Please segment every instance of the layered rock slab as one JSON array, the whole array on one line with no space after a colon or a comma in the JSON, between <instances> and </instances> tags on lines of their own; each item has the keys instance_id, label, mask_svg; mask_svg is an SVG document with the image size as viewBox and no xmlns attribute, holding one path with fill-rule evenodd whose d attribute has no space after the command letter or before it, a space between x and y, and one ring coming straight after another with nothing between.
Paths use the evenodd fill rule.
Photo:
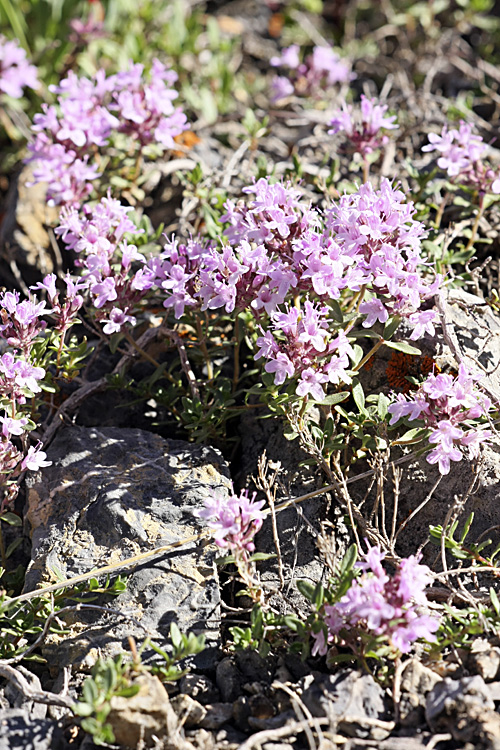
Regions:
<instances>
[{"instance_id":1,"label":"layered rock slab","mask_svg":"<svg viewBox=\"0 0 500 750\"><path fill-rule=\"evenodd\" d=\"M170 543L186 539L203 528L193 512L214 492L227 494L230 488L229 471L220 453L211 448L163 438L143 430L113 428L91 429L73 426L62 429L46 453L53 464L31 481L28 488L26 518L32 538L32 559L26 578L25 591L88 572ZM220 617L219 589L214 564L214 547L205 545L201 539L147 561L127 572L127 589L111 601L111 607L133 617L135 621L97 612L78 612L68 623L70 632L62 637L51 635L43 646L49 662L89 667L100 656L109 656L122 649L129 634L140 642L149 634L160 646L168 636L171 622L175 621L182 631L206 632L210 640L217 640Z\"/></svg>"}]
</instances>

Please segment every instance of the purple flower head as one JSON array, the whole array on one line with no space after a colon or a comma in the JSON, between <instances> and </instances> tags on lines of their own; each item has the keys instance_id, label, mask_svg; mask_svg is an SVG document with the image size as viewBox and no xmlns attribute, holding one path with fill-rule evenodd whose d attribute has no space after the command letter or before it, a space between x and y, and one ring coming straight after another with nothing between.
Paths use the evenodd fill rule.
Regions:
<instances>
[{"instance_id":1,"label":"purple flower head","mask_svg":"<svg viewBox=\"0 0 500 750\"><path fill-rule=\"evenodd\" d=\"M41 443L39 442L36 447L31 446L28 451L21 464L22 469L24 470L28 469L33 471L37 471L41 468L52 465L52 461L47 461L45 452L41 450Z\"/></svg>"},{"instance_id":2,"label":"purple flower head","mask_svg":"<svg viewBox=\"0 0 500 750\"><path fill-rule=\"evenodd\" d=\"M427 456L427 461L432 464L438 464L441 474L449 474L451 462L458 462L464 457L461 449L466 448L470 457L477 457L481 444L490 441L492 436L491 431L472 427L468 424L472 420L486 417L491 406L491 400L477 388L479 377L471 372L461 363L457 377L444 373L430 373L415 393L408 397L398 395L395 402L387 408L391 416L390 424L396 424L402 417L407 417L411 420L422 419L425 426L431 429L429 439L432 449Z\"/></svg>"},{"instance_id":3,"label":"purple flower head","mask_svg":"<svg viewBox=\"0 0 500 750\"><path fill-rule=\"evenodd\" d=\"M196 516L205 520L208 526L212 530L215 542L221 548L228 549L235 555L246 559L248 552L252 552L255 548L253 540L256 534L262 525L265 515L262 509L265 501L255 501L255 493L249 499L247 490L242 490L239 496L234 494L227 498L217 495L213 495L205 500L203 509L195 511Z\"/></svg>"},{"instance_id":4,"label":"purple flower head","mask_svg":"<svg viewBox=\"0 0 500 750\"><path fill-rule=\"evenodd\" d=\"M299 54L300 49L299 45L294 44L289 47L282 50L281 55L271 58L270 63L273 67L286 67L292 69L297 69L300 63Z\"/></svg>"},{"instance_id":5,"label":"purple flower head","mask_svg":"<svg viewBox=\"0 0 500 750\"><path fill-rule=\"evenodd\" d=\"M368 301L362 302L359 308L359 313L366 315L366 317L362 324L363 327L372 327L378 320L380 323L384 323L389 319L389 314L387 310L380 300L376 298L374 298Z\"/></svg>"},{"instance_id":6,"label":"purple flower head","mask_svg":"<svg viewBox=\"0 0 500 750\"><path fill-rule=\"evenodd\" d=\"M275 76L271 81L272 93L272 101L278 101L295 93L300 96L324 97L324 88L340 83L347 83L355 77L351 72L350 64L341 58L331 47L317 45L301 64L299 55L300 49L298 45L292 45L282 50L281 56L274 56L270 61L272 66L287 69L287 76Z\"/></svg>"},{"instance_id":7,"label":"purple flower head","mask_svg":"<svg viewBox=\"0 0 500 750\"><path fill-rule=\"evenodd\" d=\"M421 312L420 305L436 293L442 278L435 276L429 284L419 271L419 266L425 267L420 255L421 238L425 235L424 225L413 218L415 212L413 204L406 202L403 192L384 178L378 191L369 183L363 184L355 194L342 196L327 214L327 228L332 234L342 253L339 258L350 257L350 265L346 264L343 276L343 285L356 292L364 285L373 296L361 303L359 311L367 316L362 326L370 328L377 320L383 323L393 314L408 319L414 328L412 339L432 330L437 315L432 311Z\"/></svg>"},{"instance_id":8,"label":"purple flower head","mask_svg":"<svg viewBox=\"0 0 500 750\"><path fill-rule=\"evenodd\" d=\"M379 636L384 636L392 644L393 648L403 653L410 651L415 641L421 638L431 641L435 639L435 632L440 624L437 618L419 614L415 608L427 604L425 589L431 580L429 567L420 564L420 558L413 556L402 560L393 576L389 576L382 566L384 554L377 546L368 548L356 565L362 572L361 576L354 579L345 595L336 603L325 607L325 623L328 629L328 637L315 637L316 652L324 654L327 650L327 643L331 643L343 630L347 631L346 643L349 643L350 631L367 631Z\"/></svg>"},{"instance_id":9,"label":"purple flower head","mask_svg":"<svg viewBox=\"0 0 500 750\"><path fill-rule=\"evenodd\" d=\"M355 110L352 105L348 105L344 102L341 110L336 112L331 122L330 134L344 133L351 143L354 150L358 152L364 157L387 142L388 138L385 131L397 128L396 117L386 115L388 107L379 103L374 99L370 99L361 94L360 108Z\"/></svg>"},{"instance_id":10,"label":"purple flower head","mask_svg":"<svg viewBox=\"0 0 500 750\"><path fill-rule=\"evenodd\" d=\"M304 397L310 395L315 401L321 401L325 398L325 393L323 388L323 384L329 381L328 375L310 367L302 371L296 390L297 395Z\"/></svg>"},{"instance_id":11,"label":"purple flower head","mask_svg":"<svg viewBox=\"0 0 500 750\"><path fill-rule=\"evenodd\" d=\"M42 105L42 111L34 116L33 139L28 145L31 155L27 161L34 162L34 182L49 182L48 197L52 204L79 207L93 191L93 181L102 177L99 166L103 159L96 160L96 155L108 147L118 133L125 134L129 140L128 151L136 149L139 155L146 146L154 144L162 151L173 147L174 139L186 128L186 119L181 109L173 106L172 101L178 95L171 87L177 76L156 59L149 75L144 74L143 65L130 65L128 70L108 77L102 69L91 78L79 77L72 71L57 85L50 88L57 97L56 105Z\"/></svg>"},{"instance_id":12,"label":"purple flower head","mask_svg":"<svg viewBox=\"0 0 500 750\"><path fill-rule=\"evenodd\" d=\"M461 120L458 129L444 125L440 135L432 132L428 135L429 144L422 147L423 152L437 151L439 155L437 161L437 165L446 172L450 179L461 184L471 186L483 194L489 192L500 193L500 179L497 172L490 167L485 160L488 145L483 142L482 137L474 133L472 125Z\"/></svg>"},{"instance_id":13,"label":"purple flower head","mask_svg":"<svg viewBox=\"0 0 500 750\"><path fill-rule=\"evenodd\" d=\"M13 98L18 99L22 97L24 88L39 89L39 84L36 67L28 62L25 50L20 47L17 41L8 40L2 35L0 35L0 91Z\"/></svg>"}]
</instances>

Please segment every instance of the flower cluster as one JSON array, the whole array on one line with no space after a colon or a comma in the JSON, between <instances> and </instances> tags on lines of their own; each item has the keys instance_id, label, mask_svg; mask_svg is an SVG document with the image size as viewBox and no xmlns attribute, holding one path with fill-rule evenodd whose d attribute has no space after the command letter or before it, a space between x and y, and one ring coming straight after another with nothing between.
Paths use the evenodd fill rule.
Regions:
<instances>
[{"instance_id":1,"label":"flower cluster","mask_svg":"<svg viewBox=\"0 0 500 750\"><path fill-rule=\"evenodd\" d=\"M390 116L386 115L388 107L361 94L361 100L359 108L354 108L344 102L341 109L336 113L331 121L331 128L327 133L334 134L342 132L349 140L354 151L360 154L365 158L374 151L387 143L388 137L385 131L397 129L396 116Z\"/></svg>"},{"instance_id":2,"label":"flower cluster","mask_svg":"<svg viewBox=\"0 0 500 750\"><path fill-rule=\"evenodd\" d=\"M215 542L220 548L227 549L237 558L246 561L248 552L253 552L255 548L253 539L261 527L266 514L261 510L265 501L255 501L255 493L249 499L247 490L242 490L239 496L232 494L228 499L218 495L214 495L204 500L204 508L194 512L196 516L205 520L208 526L212 530Z\"/></svg>"},{"instance_id":3,"label":"flower cluster","mask_svg":"<svg viewBox=\"0 0 500 750\"><path fill-rule=\"evenodd\" d=\"M355 261L356 285L350 279L349 288L355 290L363 287L371 292L372 297L359 305L359 312L367 315L362 326L371 327L377 321L385 323L391 315L398 315L407 319L414 329L410 337L414 341L425 333L434 334L434 324L437 320L437 313L432 310L420 311L422 303L437 293L442 279L437 274L431 284L426 284L419 268L424 264L420 252L420 242L425 233L424 226L413 218L415 210L411 202L407 203L403 192L393 187L385 178L377 192L370 183L363 184L355 194L342 196L329 212L328 225L336 240Z\"/></svg>"},{"instance_id":4,"label":"flower cluster","mask_svg":"<svg viewBox=\"0 0 500 750\"><path fill-rule=\"evenodd\" d=\"M363 326L369 327L394 315L405 317L413 328L412 339L434 331L435 311L420 309L422 302L432 297L440 285L440 276L428 285L421 274L420 240L424 233L423 225L413 219L413 204L404 202L404 195L385 179L377 192L368 183L360 187L356 194L343 196L335 206L324 214L304 203L296 188L262 178L243 192L252 195L251 200L225 203L226 214L221 218L229 225L224 233L228 242L221 249L192 240L183 246L174 238L167 243L164 253L154 263L157 284L166 294L164 305L180 317L188 307L204 310L223 309L228 313L250 308L261 330L256 358L266 358L265 371L275 374L275 383L280 386L287 378L298 377L297 394L321 400L325 383L351 382L347 371L353 351L344 331L332 319L329 301L339 299L344 289L370 297L360 301L359 312L365 316ZM291 294L304 300L292 307L286 305Z\"/></svg>"},{"instance_id":5,"label":"flower cluster","mask_svg":"<svg viewBox=\"0 0 500 750\"><path fill-rule=\"evenodd\" d=\"M138 155L150 144L156 144L163 150L172 147L174 137L186 128L186 118L181 109L174 107L173 102L177 95L172 86L178 76L155 59L148 81L142 65L130 65L128 70L106 77L104 70L99 70L92 79L81 77L70 71L67 77L51 89L57 96L57 103L53 105L42 104L42 112L35 115L33 128L34 138L28 147L31 153L28 161L34 162L34 181L48 183L48 201L55 205L79 206L92 193L94 181L100 177L104 151L116 134L124 134L128 137L127 150L135 149ZM101 157L96 161L96 152Z\"/></svg>"},{"instance_id":6,"label":"flower cluster","mask_svg":"<svg viewBox=\"0 0 500 750\"><path fill-rule=\"evenodd\" d=\"M61 210L60 223L55 231L68 248L78 253L77 263L82 269L81 278L72 288L70 296L70 309L64 315L73 314L80 303L80 292L87 290L96 313L96 319L104 325L103 329L106 334L118 333L125 325L135 325L136 319L132 312L155 282L155 271L147 265L145 256L139 252L134 244L129 244L125 235L137 235L141 232L127 215L130 210L108 194L95 205L86 204L80 213L73 207L65 207ZM54 292L51 280L49 298Z\"/></svg>"},{"instance_id":7,"label":"flower cluster","mask_svg":"<svg viewBox=\"0 0 500 750\"><path fill-rule=\"evenodd\" d=\"M323 384L329 382L337 384L341 381L348 383L352 381L348 373L349 356L353 356L354 352L344 331L340 329L337 336L329 341L329 322L327 316L329 311L327 307L318 307L306 300L302 309L288 306L285 312L276 312L271 315L271 327L257 339L258 350L255 359L263 357L268 360L264 368L267 372L275 374L275 385L281 385L287 378L300 377L295 393L302 397L310 395L315 401L321 401L324 397Z\"/></svg>"},{"instance_id":8,"label":"flower cluster","mask_svg":"<svg viewBox=\"0 0 500 750\"><path fill-rule=\"evenodd\" d=\"M378 546L368 548L362 559L356 565L362 572L361 576L355 578L346 594L335 604L325 606L325 615L326 633L323 629L313 635L315 642L312 653L326 654L329 642L339 641L352 642L352 631L360 631L387 638L394 649L402 653L410 652L413 643L422 637L428 641L435 640L435 633L439 626L438 618L418 613L417 608L427 604L425 588L431 581L430 569L424 565L420 565L420 556L411 556L402 560L393 576L389 576L381 564L385 556Z\"/></svg>"},{"instance_id":9,"label":"flower cluster","mask_svg":"<svg viewBox=\"0 0 500 750\"><path fill-rule=\"evenodd\" d=\"M73 279L68 273L63 279L66 289L63 300L56 284L58 278L52 273L45 276L42 282L39 282L30 289L44 291L51 306L50 313L53 319L53 329L64 336L65 332L75 323L78 314L84 303L84 296L80 293L87 289L87 283L82 279Z\"/></svg>"},{"instance_id":10,"label":"flower cluster","mask_svg":"<svg viewBox=\"0 0 500 750\"><path fill-rule=\"evenodd\" d=\"M20 47L17 41L7 40L4 36L0 35L0 92L17 99L21 98L23 94L23 89L27 87L38 90L39 84L36 67L28 62L25 50Z\"/></svg>"},{"instance_id":11,"label":"flower cluster","mask_svg":"<svg viewBox=\"0 0 500 750\"><path fill-rule=\"evenodd\" d=\"M38 301L35 295L23 301L17 292L3 292L0 296L0 336L4 341L4 352L0 358L0 487L3 497L0 508L3 509L13 503L19 491L19 477L26 470L37 470L49 464L40 442L35 446L29 446L28 432L33 426L28 419L31 409L28 408L32 398L42 390L40 383L47 373L44 368L32 363L32 349L36 339L44 335L46 324L42 317L51 312L46 306L45 302Z\"/></svg>"},{"instance_id":12,"label":"flower cluster","mask_svg":"<svg viewBox=\"0 0 500 750\"><path fill-rule=\"evenodd\" d=\"M484 159L488 147L483 141L482 137L474 133L472 125L460 120L458 129L444 126L440 135L431 132L428 137L430 143L422 148L423 152L437 151L440 155L437 161L438 166L447 172L448 177L462 185L466 185L475 189L482 193L491 192L500 195L500 177L497 171L493 170Z\"/></svg>"},{"instance_id":13,"label":"flower cluster","mask_svg":"<svg viewBox=\"0 0 500 750\"><path fill-rule=\"evenodd\" d=\"M282 50L282 54L270 60L272 67L288 68L288 76L275 76L271 82L272 92L272 101L278 101L294 94L301 96L309 96L321 93L325 86L348 82L354 78L348 63L337 55L332 48L324 46L315 46L310 56L309 54L301 64L299 54L300 49L298 45L293 45Z\"/></svg>"},{"instance_id":14,"label":"flower cluster","mask_svg":"<svg viewBox=\"0 0 500 750\"><path fill-rule=\"evenodd\" d=\"M29 299L20 301L20 296L18 292L5 292L0 295L0 313L2 322L0 326L0 336L5 339L10 346L21 350L25 358L28 357L33 341L46 328L46 322L40 318L51 311L45 309L47 303Z\"/></svg>"},{"instance_id":15,"label":"flower cluster","mask_svg":"<svg viewBox=\"0 0 500 750\"><path fill-rule=\"evenodd\" d=\"M467 422L486 416L491 406L491 401L488 396L478 390L476 385L480 378L469 371L465 365L461 364L457 376L443 373L435 374L431 373L416 392L409 397L398 394L394 403L389 406L391 417L390 424L394 424L404 417L411 421L421 418L432 431L428 440L434 447L427 456L427 461L432 464L437 463L441 474L448 474L450 469L450 461L460 461L463 456L462 449L467 447L470 458L477 457L480 445L492 437L492 431L478 428L463 429Z\"/></svg>"}]
</instances>

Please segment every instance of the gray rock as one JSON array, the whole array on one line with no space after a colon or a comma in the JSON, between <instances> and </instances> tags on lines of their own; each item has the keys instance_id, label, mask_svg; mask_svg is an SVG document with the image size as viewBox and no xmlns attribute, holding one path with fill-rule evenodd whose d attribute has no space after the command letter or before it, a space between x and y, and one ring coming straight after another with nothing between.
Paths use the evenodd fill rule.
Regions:
<instances>
[{"instance_id":1,"label":"gray rock","mask_svg":"<svg viewBox=\"0 0 500 750\"><path fill-rule=\"evenodd\" d=\"M231 657L226 657L217 665L216 674L216 683L220 693L223 702L233 702L241 695L244 678Z\"/></svg>"},{"instance_id":2,"label":"gray rock","mask_svg":"<svg viewBox=\"0 0 500 750\"><path fill-rule=\"evenodd\" d=\"M353 670L344 670L334 675L319 674L315 676L313 682L303 691L302 700L314 716L328 718L333 731L347 736L380 740L385 739L394 727L389 709L389 702L381 686L369 674L361 674Z\"/></svg>"},{"instance_id":3,"label":"gray rock","mask_svg":"<svg viewBox=\"0 0 500 750\"><path fill-rule=\"evenodd\" d=\"M342 746L342 750L425 750L426 748L433 747L431 743L433 739L431 733L422 733L417 736L392 736L383 741L377 741L350 739ZM465 748L460 749L465 750Z\"/></svg>"},{"instance_id":4,"label":"gray rock","mask_svg":"<svg viewBox=\"0 0 500 750\"><path fill-rule=\"evenodd\" d=\"M249 650L237 651L234 656L236 665L246 682L263 681L271 681L273 676L274 666L272 656L265 659L259 655L257 651Z\"/></svg>"},{"instance_id":5,"label":"gray rock","mask_svg":"<svg viewBox=\"0 0 500 750\"><path fill-rule=\"evenodd\" d=\"M31 591L41 584L77 575L190 536L201 529L202 525L192 512L214 491L225 493L229 489L228 471L219 453L211 448L167 440L148 432L115 428L91 429L73 427L62 430L48 450L48 457L54 462L28 487L27 519L31 529L33 546L32 559L26 578L25 591ZM170 623L175 621L183 631L207 632L210 638L217 639L219 618L219 589L213 562L214 549L190 543L158 558L154 558L127 572L127 590L112 600L112 607L133 616L161 646L168 634ZM99 655L106 656L121 650L129 634L142 641L146 632L132 621L90 612L80 612L67 621L70 632L61 637L52 635L45 641L44 654L51 664L90 666Z\"/></svg>"},{"instance_id":6,"label":"gray rock","mask_svg":"<svg viewBox=\"0 0 500 750\"><path fill-rule=\"evenodd\" d=\"M0 750L61 750L66 746L61 729L55 722L45 719L32 719L27 711L22 709L2 709L0 713Z\"/></svg>"},{"instance_id":7,"label":"gray rock","mask_svg":"<svg viewBox=\"0 0 500 750\"><path fill-rule=\"evenodd\" d=\"M450 733L455 740L462 742L474 742L477 746L500 749L500 717L495 711L495 706L488 688L483 679L478 675L457 680L446 678L437 684L428 694L425 713L427 722L432 731L438 733Z\"/></svg>"},{"instance_id":8,"label":"gray rock","mask_svg":"<svg viewBox=\"0 0 500 750\"><path fill-rule=\"evenodd\" d=\"M192 730L186 733L187 738L194 744L194 746L200 750L216 750L215 738L211 732L205 729L195 729L197 730Z\"/></svg>"},{"instance_id":9,"label":"gray rock","mask_svg":"<svg viewBox=\"0 0 500 750\"><path fill-rule=\"evenodd\" d=\"M478 638L473 642L467 663L468 668L471 672L479 674L487 683L493 682L496 678L500 669L500 648L497 646L492 646L488 641Z\"/></svg>"},{"instance_id":10,"label":"gray rock","mask_svg":"<svg viewBox=\"0 0 500 750\"><path fill-rule=\"evenodd\" d=\"M207 714L207 710L196 700L185 694L180 694L171 699L171 704L179 719L181 725L187 728L192 728L197 727Z\"/></svg>"},{"instance_id":11,"label":"gray rock","mask_svg":"<svg viewBox=\"0 0 500 750\"><path fill-rule=\"evenodd\" d=\"M218 690L210 679L204 675L190 674L186 674L179 680L179 688L182 694L186 694L200 702L202 705L215 702L219 700L220 695Z\"/></svg>"},{"instance_id":12,"label":"gray rock","mask_svg":"<svg viewBox=\"0 0 500 750\"><path fill-rule=\"evenodd\" d=\"M147 673L140 675L134 680L134 684L139 685L139 693L129 698L113 696L110 702L111 709L106 721L111 725L117 745L135 750L141 745L148 748L158 747L158 740L164 750L194 750L193 745L184 738L178 718L170 703L167 692L157 677Z\"/></svg>"},{"instance_id":13,"label":"gray rock","mask_svg":"<svg viewBox=\"0 0 500 750\"><path fill-rule=\"evenodd\" d=\"M275 596L271 600L274 608L281 612L290 611L290 603L295 609L306 614L309 610L309 606L298 592L295 585L297 580L304 579L314 584L326 579L327 571L318 553L317 536L321 531L321 523L326 517L327 500L324 494L296 506L292 506L277 513L276 520L285 583L284 594ZM258 461L265 450L269 462L279 463L277 501L290 498L297 498L321 487L325 478L317 467L299 465L309 457L301 448L298 439L289 442L284 436L284 425L277 419L260 419L251 414L244 414L240 430L242 445L241 475L236 480L244 486L251 486L251 478L258 476ZM335 526L331 527L332 545L338 554L342 554L351 542L347 528L343 520L343 513L334 505L329 514L335 518ZM265 521L256 539L256 550L269 554L277 554L270 516ZM264 562L260 562L258 566L263 581L267 586L276 591L281 589L278 571L278 562L275 558Z\"/></svg>"},{"instance_id":14,"label":"gray rock","mask_svg":"<svg viewBox=\"0 0 500 750\"><path fill-rule=\"evenodd\" d=\"M405 727L415 727L425 723L425 715L426 695L437 683L441 681L441 677L431 670L423 665L417 658L413 658L406 665L402 673L401 686L401 696L399 706L399 717L401 725Z\"/></svg>"},{"instance_id":15,"label":"gray rock","mask_svg":"<svg viewBox=\"0 0 500 750\"><path fill-rule=\"evenodd\" d=\"M417 342L422 354L431 356L442 369L457 370L457 357L483 376L481 384L495 403L500 401L500 370L497 366L500 356L500 318L482 299L459 290L452 290L443 307L446 323L446 339L453 342L453 352L440 331L433 340L427 337ZM414 554L429 538L429 526L443 523L449 510L457 498L463 498L470 487L475 475L475 464L465 456L460 462L453 462L449 473L434 491L430 500L406 525L398 540L396 550L402 556ZM482 462L480 475L463 508L461 518L465 519L471 511L476 514L467 540L475 540L487 530L493 541L493 549L500 541L498 504L500 468L500 447L494 442L481 450ZM397 508L397 529L426 500L429 492L440 477L439 469L422 458L402 465ZM372 369L361 376L366 392L389 392L391 388L387 378L386 369L392 352L383 346L376 355ZM368 480L351 485L350 491L355 502L365 501L363 511L368 515L376 500L375 487L367 497ZM390 527L394 506L393 491L388 481L385 493L385 516ZM431 563L437 550L429 544L424 550L424 562ZM398 453L393 450L392 457L398 459Z\"/></svg>"},{"instance_id":16,"label":"gray rock","mask_svg":"<svg viewBox=\"0 0 500 750\"><path fill-rule=\"evenodd\" d=\"M213 730L219 729L223 725L231 720L233 713L233 704L225 702L217 702L215 703L206 705L207 712L206 715L200 724L202 728Z\"/></svg>"},{"instance_id":17,"label":"gray rock","mask_svg":"<svg viewBox=\"0 0 500 750\"><path fill-rule=\"evenodd\" d=\"M9 249L9 260L13 259L22 270L25 282L31 283L30 279L38 278L54 270L54 258L51 249L51 242L47 228L56 224L59 216L58 208L47 206L46 196L47 186L43 183L29 185L33 178L33 166L25 166L15 180L11 182L6 201L5 219L0 226L0 244L5 255Z\"/></svg>"}]
</instances>

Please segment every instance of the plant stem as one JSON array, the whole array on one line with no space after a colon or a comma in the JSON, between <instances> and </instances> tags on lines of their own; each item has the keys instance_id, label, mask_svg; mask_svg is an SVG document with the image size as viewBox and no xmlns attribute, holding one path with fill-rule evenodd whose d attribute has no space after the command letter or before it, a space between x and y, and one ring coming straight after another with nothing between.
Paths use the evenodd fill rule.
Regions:
<instances>
[{"instance_id":1,"label":"plant stem","mask_svg":"<svg viewBox=\"0 0 500 750\"><path fill-rule=\"evenodd\" d=\"M206 338L203 334L200 318L197 316L196 320L196 324L199 341L200 346L206 366L207 370L207 377L208 381L212 381L214 377L213 368L209 353L206 344ZM208 327L208 320L207 322L207 329Z\"/></svg>"},{"instance_id":2,"label":"plant stem","mask_svg":"<svg viewBox=\"0 0 500 750\"><path fill-rule=\"evenodd\" d=\"M385 343L385 339L381 337L368 353L367 353L355 367L353 367L353 371L359 371L363 366L378 350Z\"/></svg>"},{"instance_id":3,"label":"plant stem","mask_svg":"<svg viewBox=\"0 0 500 750\"><path fill-rule=\"evenodd\" d=\"M5 569L7 563L5 547L3 532L2 526L0 521L0 557L2 565Z\"/></svg>"},{"instance_id":4,"label":"plant stem","mask_svg":"<svg viewBox=\"0 0 500 750\"><path fill-rule=\"evenodd\" d=\"M484 210L484 194L481 194L479 202L478 212L477 213L472 230L471 236L469 240L465 249L466 252L472 248L476 238L480 220L481 220Z\"/></svg>"},{"instance_id":5,"label":"plant stem","mask_svg":"<svg viewBox=\"0 0 500 750\"><path fill-rule=\"evenodd\" d=\"M435 228L436 230L440 228L441 223L445 208L450 194L447 190L444 195L438 210L435 221Z\"/></svg>"},{"instance_id":6,"label":"plant stem","mask_svg":"<svg viewBox=\"0 0 500 750\"><path fill-rule=\"evenodd\" d=\"M137 352L141 354L141 356L152 364L158 369L161 365L150 355L143 349L141 348L129 332L128 330L124 329L122 332L125 338Z\"/></svg>"},{"instance_id":7,"label":"plant stem","mask_svg":"<svg viewBox=\"0 0 500 750\"><path fill-rule=\"evenodd\" d=\"M368 182L369 176L369 172L370 166L368 160L364 154L363 157L363 181L364 183Z\"/></svg>"},{"instance_id":8,"label":"plant stem","mask_svg":"<svg viewBox=\"0 0 500 750\"><path fill-rule=\"evenodd\" d=\"M123 334L125 338L136 351L146 360L155 366L157 369L161 367L160 363L156 360L150 355L142 348L138 344L127 330L123 330ZM162 375L175 385L177 382L173 376L166 370Z\"/></svg>"},{"instance_id":9,"label":"plant stem","mask_svg":"<svg viewBox=\"0 0 500 750\"><path fill-rule=\"evenodd\" d=\"M239 362L240 349L239 338L239 316L236 316L234 327L234 338L235 342L234 347L234 360L233 381L232 386L233 394L236 389L238 384L239 378L240 363Z\"/></svg>"}]
</instances>

